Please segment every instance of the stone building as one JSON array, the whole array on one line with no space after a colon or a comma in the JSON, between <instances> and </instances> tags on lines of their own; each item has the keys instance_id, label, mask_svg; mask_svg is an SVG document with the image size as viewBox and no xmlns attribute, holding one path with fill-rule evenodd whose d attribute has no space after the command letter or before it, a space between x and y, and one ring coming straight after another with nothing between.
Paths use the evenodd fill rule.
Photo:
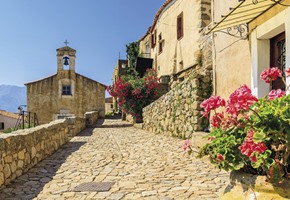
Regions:
<instances>
[{"instance_id":1,"label":"stone building","mask_svg":"<svg viewBox=\"0 0 290 200\"><path fill-rule=\"evenodd\" d=\"M40 124L47 123L56 119L63 118L69 116L76 116L83 117L85 112L90 111L99 111L100 118L105 116L105 94L106 86L98 82L79 74L75 70L75 66L76 50L68 46L56 49L57 53L57 73L53 75L43 79L25 84L27 88L27 110L36 113Z\"/></svg>"},{"instance_id":2,"label":"stone building","mask_svg":"<svg viewBox=\"0 0 290 200\"><path fill-rule=\"evenodd\" d=\"M0 110L0 132L6 129L10 128L14 128L16 124L19 117L19 115L17 114L2 110Z\"/></svg>"},{"instance_id":3,"label":"stone building","mask_svg":"<svg viewBox=\"0 0 290 200\"><path fill-rule=\"evenodd\" d=\"M185 1L179 0L167 0L161 7L156 14L152 25L143 37L139 40L140 44L140 56L149 57L153 59L153 67L157 72L158 76L161 77L161 82L166 83L172 82L177 80L182 81L194 68L199 63L200 43L200 33L201 29L210 23L211 9L211 4L210 0Z\"/></svg>"},{"instance_id":4,"label":"stone building","mask_svg":"<svg viewBox=\"0 0 290 200\"><path fill-rule=\"evenodd\" d=\"M262 71L270 67L279 67L284 73L285 79L285 70L290 67L290 12L290 0L281 0L275 1L267 0L263 1L259 0L245 0L237 2L229 0L224 1L212 1L213 10L212 17L212 24L206 34L212 37L211 38L213 45L214 94L227 98L231 92L241 85L246 83L252 90L253 94L258 97L262 97L268 94L271 89L285 89L285 84L280 80L272 82L270 86L260 79L260 75ZM289 76L286 83L290 84Z\"/></svg>"}]
</instances>

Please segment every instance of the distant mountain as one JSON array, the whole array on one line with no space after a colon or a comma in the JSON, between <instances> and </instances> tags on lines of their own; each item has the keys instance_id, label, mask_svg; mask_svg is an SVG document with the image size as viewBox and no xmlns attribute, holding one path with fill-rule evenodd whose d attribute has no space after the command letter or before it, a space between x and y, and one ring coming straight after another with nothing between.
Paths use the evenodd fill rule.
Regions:
<instances>
[{"instance_id":1,"label":"distant mountain","mask_svg":"<svg viewBox=\"0 0 290 200\"><path fill-rule=\"evenodd\" d=\"M15 86L11 85L0 85L0 110L5 110L11 112L17 112L17 109L19 105L26 105L26 88L24 87Z\"/></svg>"}]
</instances>

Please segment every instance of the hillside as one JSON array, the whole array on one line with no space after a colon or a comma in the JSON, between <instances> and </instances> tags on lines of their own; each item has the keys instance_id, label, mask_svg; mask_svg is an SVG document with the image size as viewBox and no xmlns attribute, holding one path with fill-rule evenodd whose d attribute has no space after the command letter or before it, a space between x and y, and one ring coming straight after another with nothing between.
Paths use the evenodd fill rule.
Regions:
<instances>
[{"instance_id":1,"label":"hillside","mask_svg":"<svg viewBox=\"0 0 290 200\"><path fill-rule=\"evenodd\" d=\"M15 86L11 85L0 85L0 110L5 110L11 112L17 112L17 109L19 105L26 105L26 88L24 87Z\"/></svg>"}]
</instances>

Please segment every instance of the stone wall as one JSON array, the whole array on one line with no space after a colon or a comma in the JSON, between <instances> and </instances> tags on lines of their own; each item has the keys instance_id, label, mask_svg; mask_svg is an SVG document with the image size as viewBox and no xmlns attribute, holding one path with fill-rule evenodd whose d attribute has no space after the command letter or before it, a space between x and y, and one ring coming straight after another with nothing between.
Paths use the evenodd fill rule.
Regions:
<instances>
[{"instance_id":1,"label":"stone wall","mask_svg":"<svg viewBox=\"0 0 290 200\"><path fill-rule=\"evenodd\" d=\"M175 136L183 138L189 138L194 131L198 131L202 130L208 126L208 122L207 119L203 118L201 114L201 110L200 106L201 102L211 94L211 71L197 66L194 70L192 74L182 82L175 87L156 101L143 109L143 129L156 133L160 134L159 133L171 136Z\"/></svg>"},{"instance_id":2,"label":"stone wall","mask_svg":"<svg viewBox=\"0 0 290 200\"><path fill-rule=\"evenodd\" d=\"M20 130L7 134L0 134L0 187L7 184L27 171L39 162L50 155L58 149L64 144L69 141L70 138L76 135L81 131L85 129L87 124L90 127L97 122L98 116L98 112L89 112L85 114L85 118L77 117L72 117L65 119L57 120L53 121L48 124L41 125L34 128Z\"/></svg>"},{"instance_id":3,"label":"stone wall","mask_svg":"<svg viewBox=\"0 0 290 200\"><path fill-rule=\"evenodd\" d=\"M0 186L8 183L12 180L21 175L32 167L40 161L46 157L50 155L55 151L62 145L68 141L68 125L66 120L57 120L48 124L42 125L34 128L16 131L10 134L4 134L0 135Z\"/></svg>"},{"instance_id":4,"label":"stone wall","mask_svg":"<svg viewBox=\"0 0 290 200\"><path fill-rule=\"evenodd\" d=\"M99 112L95 111L90 111L92 112L87 112L85 113L86 127L93 127L96 123L97 120L99 116Z\"/></svg>"}]
</instances>

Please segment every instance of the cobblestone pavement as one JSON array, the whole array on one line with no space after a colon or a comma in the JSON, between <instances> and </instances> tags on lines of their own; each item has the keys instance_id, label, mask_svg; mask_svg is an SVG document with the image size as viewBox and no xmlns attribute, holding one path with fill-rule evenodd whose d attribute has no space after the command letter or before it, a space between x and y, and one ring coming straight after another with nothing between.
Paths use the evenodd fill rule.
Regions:
<instances>
[{"instance_id":1,"label":"cobblestone pavement","mask_svg":"<svg viewBox=\"0 0 290 200\"><path fill-rule=\"evenodd\" d=\"M20 177L5 188L0 191L0 200L12 200L33 199L37 200L52 199L60 200L73 199L79 200L90 199L110 199L114 200L123 199L159 199L163 200L176 199L217 199L219 191L226 185L229 179L229 173L217 169L209 163L208 159L197 159L193 156L186 155L181 148L183 141L179 139L154 134L138 129L118 120L108 120L106 119L102 125L94 129L87 129L74 138L51 156L38 164L24 175ZM113 182L115 183L109 191L105 192L73 192L74 188L80 184L87 182Z\"/></svg>"}]
</instances>

